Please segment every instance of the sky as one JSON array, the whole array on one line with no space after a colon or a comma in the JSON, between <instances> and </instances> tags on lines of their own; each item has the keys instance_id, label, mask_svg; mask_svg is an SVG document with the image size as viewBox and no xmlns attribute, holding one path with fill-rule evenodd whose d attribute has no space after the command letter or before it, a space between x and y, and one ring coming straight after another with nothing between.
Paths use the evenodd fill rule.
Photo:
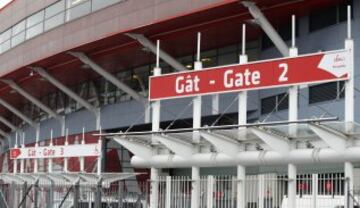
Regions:
<instances>
[{"instance_id":1,"label":"sky","mask_svg":"<svg viewBox=\"0 0 360 208\"><path fill-rule=\"evenodd\" d=\"M6 5L13 0L0 0L0 9Z\"/></svg>"}]
</instances>

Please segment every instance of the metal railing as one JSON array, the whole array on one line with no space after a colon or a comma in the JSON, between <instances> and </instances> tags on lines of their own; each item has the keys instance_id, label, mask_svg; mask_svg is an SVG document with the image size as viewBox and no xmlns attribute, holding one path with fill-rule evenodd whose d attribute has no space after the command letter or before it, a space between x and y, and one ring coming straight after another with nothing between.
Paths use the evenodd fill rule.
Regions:
<instances>
[{"instance_id":1,"label":"metal railing","mask_svg":"<svg viewBox=\"0 0 360 208\"><path fill-rule=\"evenodd\" d=\"M105 186L101 182L92 185L75 183L76 184L41 184L41 183L29 185L23 184L0 184L0 207L18 207L24 208L28 207L43 208L67 207L78 208L97 208L101 207L114 208L145 208L149 207L150 181L139 182L135 180L126 180L113 183ZM195 181L188 177L178 176L161 176L157 184L159 192L158 208L191 208L192 194L193 183L199 183L200 191L198 200L200 208L233 208L237 206L237 190L239 182L235 176L202 176L199 181ZM297 175L296 208L333 208L346 207L351 203L355 207L359 205L360 191L357 186L352 187L346 186L347 181L342 174L308 174L306 175ZM260 175L247 175L245 182L245 208L288 208L287 188L289 179L285 176L274 174L264 174Z\"/></svg>"}]
</instances>

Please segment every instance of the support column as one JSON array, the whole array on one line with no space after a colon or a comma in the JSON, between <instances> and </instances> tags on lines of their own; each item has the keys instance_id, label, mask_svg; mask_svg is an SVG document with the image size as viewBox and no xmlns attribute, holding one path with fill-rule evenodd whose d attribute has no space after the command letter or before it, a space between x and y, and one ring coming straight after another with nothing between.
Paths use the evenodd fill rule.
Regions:
<instances>
[{"instance_id":1,"label":"support column","mask_svg":"<svg viewBox=\"0 0 360 208\"><path fill-rule=\"evenodd\" d=\"M311 208L317 208L317 204L318 188L318 174L313 174L312 177L312 204Z\"/></svg>"},{"instance_id":2,"label":"support column","mask_svg":"<svg viewBox=\"0 0 360 208\"><path fill-rule=\"evenodd\" d=\"M246 192L245 194L246 174L246 169L243 165L238 165L237 168L237 208L245 208L246 205L245 200ZM238 94L238 123L239 125L243 125L247 124L247 91L243 91ZM246 54L246 26L244 23L242 26L242 53L239 57L239 60L240 64L245 64L248 62L248 58ZM238 135L242 137L246 135Z\"/></svg>"},{"instance_id":3,"label":"support column","mask_svg":"<svg viewBox=\"0 0 360 208\"><path fill-rule=\"evenodd\" d=\"M13 173L16 174L17 174L17 165L18 161L19 160L15 159L13 161ZM17 134L16 137L16 142L14 146L14 148L18 148L17 138Z\"/></svg>"},{"instance_id":4,"label":"support column","mask_svg":"<svg viewBox=\"0 0 360 208\"><path fill-rule=\"evenodd\" d=\"M150 182L150 208L158 208L159 202L159 172L160 170L154 167L151 167ZM159 131L160 127L160 116L161 110L160 112L161 105L160 101L155 101L151 103L152 107L152 131L155 132ZM161 68L159 67L160 47L160 42L161 41L157 40L156 53L156 65L153 71L155 77L156 76L160 76L161 74ZM158 144L159 143L155 137L153 135L152 140L152 144L154 145ZM155 155L157 152L157 147L155 146L154 150L153 150Z\"/></svg>"},{"instance_id":5,"label":"support column","mask_svg":"<svg viewBox=\"0 0 360 208\"><path fill-rule=\"evenodd\" d=\"M200 168L195 166L193 166L191 170L192 172L192 183L191 204L191 208L197 208L199 207L200 187ZM197 96L193 98L193 127L194 129L202 127L201 126L201 112L202 107L201 96ZM202 69L202 65L200 57L201 35L201 33L198 33L197 50L197 60L194 64L194 70L200 70ZM198 131L194 131L193 134L193 142L195 143L199 143L200 141L200 135Z\"/></svg>"},{"instance_id":6,"label":"support column","mask_svg":"<svg viewBox=\"0 0 360 208\"><path fill-rule=\"evenodd\" d=\"M80 157L80 172L84 172L85 168L84 169L85 164L84 157ZM83 128L82 134L82 138L81 143L83 146L85 143L85 129Z\"/></svg>"},{"instance_id":7,"label":"support column","mask_svg":"<svg viewBox=\"0 0 360 208\"><path fill-rule=\"evenodd\" d=\"M347 38L345 41L345 49L349 50L350 55L349 66L349 71L350 75L348 80L345 83L345 122L350 125L345 125L347 130L351 125L354 121L355 109L354 111L355 99L355 94L354 92L355 88L354 81L355 77L354 54L354 42L352 38L351 29L351 8L352 7L348 6L347 11ZM354 181L354 168L352 162L345 162L344 167L345 177L346 181L345 190L345 194L347 203L346 204L346 208L353 208L354 205L353 201L349 195L353 195Z\"/></svg>"},{"instance_id":8,"label":"support column","mask_svg":"<svg viewBox=\"0 0 360 208\"><path fill-rule=\"evenodd\" d=\"M240 165L238 165L237 168L237 182L238 180L237 187L237 208L245 208L246 206L246 188L245 190L246 182L246 169L244 166Z\"/></svg>"},{"instance_id":9,"label":"support column","mask_svg":"<svg viewBox=\"0 0 360 208\"><path fill-rule=\"evenodd\" d=\"M344 165L345 179L345 194L346 208L352 208L354 207L354 203L352 198L353 194L354 180L354 168L352 163L348 162L347 161Z\"/></svg>"},{"instance_id":10,"label":"support column","mask_svg":"<svg viewBox=\"0 0 360 208\"><path fill-rule=\"evenodd\" d=\"M297 167L293 164L288 164L288 208L296 208L296 185Z\"/></svg>"},{"instance_id":11,"label":"support column","mask_svg":"<svg viewBox=\"0 0 360 208\"><path fill-rule=\"evenodd\" d=\"M54 159L50 158L48 160L48 172L51 173L52 173L53 169L53 160ZM50 141L50 145L48 146L52 147L53 145L53 130L51 130Z\"/></svg>"},{"instance_id":12,"label":"support column","mask_svg":"<svg viewBox=\"0 0 360 208\"><path fill-rule=\"evenodd\" d=\"M66 174L68 171L68 158L66 158L68 157L64 158L64 163L63 170ZM66 130L65 141L64 145L67 146L68 144L68 130Z\"/></svg>"},{"instance_id":13,"label":"support column","mask_svg":"<svg viewBox=\"0 0 360 208\"><path fill-rule=\"evenodd\" d=\"M102 157L103 151L102 140L100 136L98 143L98 144L100 148L100 153L101 151L99 158L98 156L97 165L97 175L100 176L102 171ZM101 135L101 132L100 133Z\"/></svg>"},{"instance_id":14,"label":"support column","mask_svg":"<svg viewBox=\"0 0 360 208\"><path fill-rule=\"evenodd\" d=\"M150 208L158 208L159 201L159 170L156 168L151 168L150 183L151 181L150 200Z\"/></svg>"},{"instance_id":15,"label":"support column","mask_svg":"<svg viewBox=\"0 0 360 208\"><path fill-rule=\"evenodd\" d=\"M171 197L172 193L171 188L171 176L167 176L166 179L166 191L165 204L165 208L171 208Z\"/></svg>"},{"instance_id":16,"label":"support column","mask_svg":"<svg viewBox=\"0 0 360 208\"><path fill-rule=\"evenodd\" d=\"M40 124L37 124L36 129L36 138L35 147L36 149L39 145L40 131ZM34 173L38 173L38 169L39 167L38 162L39 164L39 160L40 159L36 158L34 160Z\"/></svg>"}]
</instances>

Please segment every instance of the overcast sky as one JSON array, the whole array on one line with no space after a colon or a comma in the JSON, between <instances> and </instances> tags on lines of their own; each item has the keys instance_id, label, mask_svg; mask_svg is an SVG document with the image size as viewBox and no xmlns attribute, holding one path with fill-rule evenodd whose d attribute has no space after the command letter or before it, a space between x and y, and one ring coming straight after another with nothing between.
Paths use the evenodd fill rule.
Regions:
<instances>
[{"instance_id":1,"label":"overcast sky","mask_svg":"<svg viewBox=\"0 0 360 208\"><path fill-rule=\"evenodd\" d=\"M12 1L10 0L0 0L0 8L1 8L7 4L8 3Z\"/></svg>"}]
</instances>

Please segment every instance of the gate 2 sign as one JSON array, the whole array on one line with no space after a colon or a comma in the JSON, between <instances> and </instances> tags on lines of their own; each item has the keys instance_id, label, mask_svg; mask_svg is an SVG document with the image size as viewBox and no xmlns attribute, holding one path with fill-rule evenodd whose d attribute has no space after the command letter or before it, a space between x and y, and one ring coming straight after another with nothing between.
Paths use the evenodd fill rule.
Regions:
<instances>
[{"instance_id":1,"label":"gate 2 sign","mask_svg":"<svg viewBox=\"0 0 360 208\"><path fill-rule=\"evenodd\" d=\"M344 80L349 78L350 61L352 54L350 50L340 50L321 53L317 53L308 55L289 58L285 58L262 61L245 64L230 65L194 71L168 74L160 76L154 76L150 77L150 83L149 98L151 101L158 100L210 94L242 91L247 90L261 89L306 84Z\"/></svg>"}]
</instances>

